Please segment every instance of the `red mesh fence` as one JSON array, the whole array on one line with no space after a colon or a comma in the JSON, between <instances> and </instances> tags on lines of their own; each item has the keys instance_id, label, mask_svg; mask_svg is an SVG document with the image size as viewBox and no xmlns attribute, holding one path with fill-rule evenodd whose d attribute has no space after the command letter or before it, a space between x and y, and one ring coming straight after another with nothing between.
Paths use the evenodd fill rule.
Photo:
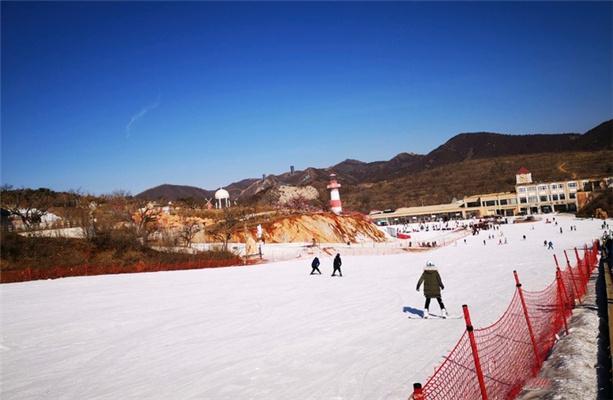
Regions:
<instances>
[{"instance_id":1,"label":"red mesh fence","mask_svg":"<svg viewBox=\"0 0 613 400\"><path fill-rule=\"evenodd\" d=\"M112 274L165 271L210 268L242 265L243 261L238 258L231 258L227 259L212 259L169 264L148 264L140 263L132 265L120 266L91 266L85 265L69 267L57 267L41 269L34 269L28 268L16 271L10 270L3 270L0 274L0 283L8 283L47 279L52 279L75 276L82 276ZM250 265L254 262L246 262Z\"/></svg>"},{"instance_id":2,"label":"red mesh fence","mask_svg":"<svg viewBox=\"0 0 613 400\"><path fill-rule=\"evenodd\" d=\"M487 327L475 329L471 326L470 317L467 306L463 306L467 328L458 342L422 388L419 384L415 384L412 398L416 400L431 400L514 399L529 379L537 375L543 362L553 347L558 333L566 327L566 321L570 317L575 300L580 301L586 292L589 278L596 264L598 246L596 241L591 248L584 247L581 258L576 251L576 262L573 268L569 259L564 269L556 268L556 279L543 290L536 292L523 290L516 274L516 290L510 304L499 320Z\"/></svg>"}]
</instances>

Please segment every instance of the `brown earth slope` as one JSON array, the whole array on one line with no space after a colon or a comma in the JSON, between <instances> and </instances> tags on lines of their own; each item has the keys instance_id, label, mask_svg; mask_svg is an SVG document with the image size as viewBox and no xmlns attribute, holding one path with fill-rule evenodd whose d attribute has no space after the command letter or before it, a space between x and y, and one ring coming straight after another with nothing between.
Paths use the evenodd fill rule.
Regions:
<instances>
[{"instance_id":1,"label":"brown earth slope","mask_svg":"<svg viewBox=\"0 0 613 400\"><path fill-rule=\"evenodd\" d=\"M376 228L374 224L361 215L338 216L331 213L317 213L313 214L293 215L278 218L268 223L262 224L265 243L312 242L313 238L317 243L376 242L382 242L386 240L384 234ZM245 236L250 237L255 240L256 236L256 228L247 229L247 236L243 230L237 230L232 237L234 242L245 242Z\"/></svg>"}]
</instances>

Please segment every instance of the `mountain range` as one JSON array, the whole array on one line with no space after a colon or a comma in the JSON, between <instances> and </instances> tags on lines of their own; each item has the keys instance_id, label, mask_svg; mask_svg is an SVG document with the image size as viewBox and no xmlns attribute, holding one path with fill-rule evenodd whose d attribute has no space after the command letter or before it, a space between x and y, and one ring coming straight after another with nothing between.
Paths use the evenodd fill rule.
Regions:
<instances>
[{"instance_id":1,"label":"mountain range","mask_svg":"<svg viewBox=\"0 0 613 400\"><path fill-rule=\"evenodd\" d=\"M329 179L329 174L335 172L342 185L343 200L345 205L363 211L373 207L383 208L451 201L452 198L489 191L503 191L513 189L515 171L522 166L538 171L538 180L570 178L579 175L600 176L613 174L613 120L608 120L582 134L576 133L515 135L486 132L460 133L426 155L403 152L387 161L364 162L350 158L328 168L309 167L303 170L268 176L264 178L249 178L224 186L232 198L244 203L260 202L266 192L280 185L312 185L320 191L322 199L327 198L325 187ZM215 191L189 186L165 184L141 192L135 197L152 200L175 200L183 198L205 199L213 197ZM447 182L449 177L455 177L453 181Z\"/></svg>"}]
</instances>

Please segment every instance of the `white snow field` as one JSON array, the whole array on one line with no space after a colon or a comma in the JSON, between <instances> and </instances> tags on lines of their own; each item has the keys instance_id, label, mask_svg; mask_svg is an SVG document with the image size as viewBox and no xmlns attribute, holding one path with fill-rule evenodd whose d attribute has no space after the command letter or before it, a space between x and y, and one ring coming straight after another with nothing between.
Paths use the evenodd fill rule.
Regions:
<instances>
[{"instance_id":1,"label":"white snow field","mask_svg":"<svg viewBox=\"0 0 613 400\"><path fill-rule=\"evenodd\" d=\"M517 269L526 290L540 290L554 279L553 251L543 248L543 239L552 240L559 259L564 260L562 250L578 247L599 236L601 220L577 220L569 216L556 216L559 226L540 222L500 226L510 244L497 246L499 231L484 231L450 246L429 251L383 256L343 257L343 277L330 277L332 258L322 258L322 276L310 276L310 260L290 261L246 267L70 278L0 285L1 313L1 399L406 399L412 390L412 382L424 382L464 332L463 319L432 320L409 319L404 307L423 308L424 297L414 289L427 259L437 263L444 283L443 299L451 314L460 314L463 302L469 305L474 325L480 327L495 321L505 310L515 290L512 269ZM439 311L435 300L430 311ZM577 226L577 231L570 231L570 224ZM494 232L497 239L485 239Z\"/></svg>"}]
</instances>

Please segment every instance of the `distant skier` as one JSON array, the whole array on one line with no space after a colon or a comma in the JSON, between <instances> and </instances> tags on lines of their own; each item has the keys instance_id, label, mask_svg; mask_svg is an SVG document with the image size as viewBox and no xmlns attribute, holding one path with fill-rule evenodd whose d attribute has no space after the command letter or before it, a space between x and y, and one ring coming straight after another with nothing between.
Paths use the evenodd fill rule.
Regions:
<instances>
[{"instance_id":1,"label":"distant skier","mask_svg":"<svg viewBox=\"0 0 613 400\"><path fill-rule=\"evenodd\" d=\"M333 272L332 276L335 276L337 271L339 272L340 277L342 277L341 267L342 263L340 256L341 255L337 253L337 254L334 259L333 264Z\"/></svg>"},{"instance_id":2,"label":"distant skier","mask_svg":"<svg viewBox=\"0 0 613 400\"><path fill-rule=\"evenodd\" d=\"M564 233L563 232L563 228L561 226L560 228L560 234Z\"/></svg>"},{"instance_id":3,"label":"distant skier","mask_svg":"<svg viewBox=\"0 0 613 400\"><path fill-rule=\"evenodd\" d=\"M321 274L321 272L318 267L319 267L320 263L320 262L317 256L313 260L311 265L312 269L311 273L309 274L311 275L315 274L316 271L319 274Z\"/></svg>"},{"instance_id":4,"label":"distant skier","mask_svg":"<svg viewBox=\"0 0 613 400\"><path fill-rule=\"evenodd\" d=\"M544 240L544 247L547 247L548 242L546 241L548 240Z\"/></svg>"},{"instance_id":5,"label":"distant skier","mask_svg":"<svg viewBox=\"0 0 613 400\"><path fill-rule=\"evenodd\" d=\"M553 244L550 240L548 243L548 249L552 249L553 251Z\"/></svg>"},{"instance_id":6,"label":"distant skier","mask_svg":"<svg viewBox=\"0 0 613 400\"><path fill-rule=\"evenodd\" d=\"M429 306L432 298L436 298L441 310L442 317L446 318L448 314L442 301L440 289L445 289L435 264L429 261L428 261L420 278L417 284L416 289L418 292L423 281L424 285L424 296L426 297L424 311L424 318L429 318Z\"/></svg>"}]
</instances>

